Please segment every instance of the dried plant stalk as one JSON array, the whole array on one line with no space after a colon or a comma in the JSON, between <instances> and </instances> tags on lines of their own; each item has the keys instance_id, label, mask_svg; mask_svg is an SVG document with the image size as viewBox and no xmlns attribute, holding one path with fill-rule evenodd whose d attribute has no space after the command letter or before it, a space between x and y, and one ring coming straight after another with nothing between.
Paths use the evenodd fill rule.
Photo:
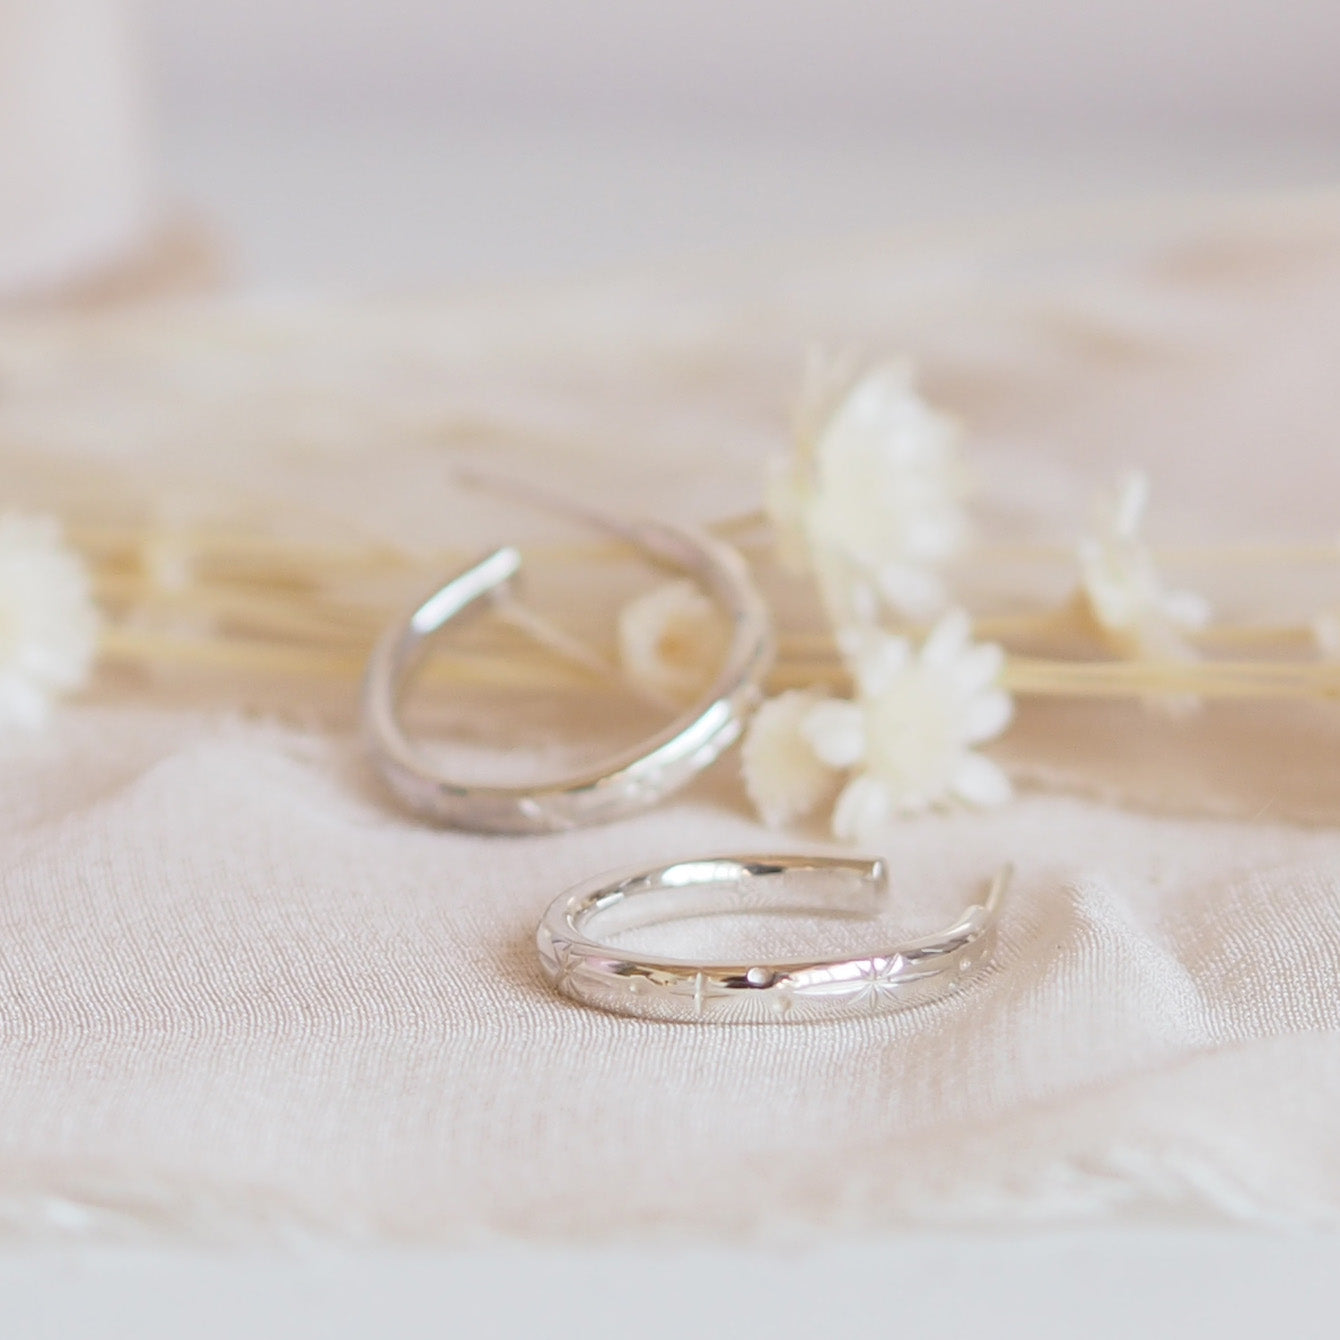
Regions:
<instances>
[{"instance_id":1,"label":"dried plant stalk","mask_svg":"<svg viewBox=\"0 0 1340 1340\"><path fill-rule=\"evenodd\" d=\"M356 681L371 643L392 610L367 598L351 599L341 590L431 570L445 572L469 559L463 550L415 556L388 546L319 544L242 531L82 526L70 531L92 567L97 593L114 618L103 637L102 655L109 663L147 667L187 666L261 676ZM1327 699L1340 697L1340 665L1314 660L1217 659L1180 662L1056 659L1011 653L1001 683L1013 694L1048 697L1115 698L1186 695L1209 699ZM491 684L535 688L588 685L613 676L615 657L602 647L582 656L554 656L559 639L551 635L532 651L512 654L478 651L435 658L424 677L429 684ZM795 632L784 635L770 687L847 686L847 677L830 634ZM1204 650L1263 649L1295 652L1314 643L1311 629L1303 624L1219 625L1201 632L1195 640ZM1178 559L1233 562L1340 561L1340 546L1254 546L1215 550L1177 550ZM1056 631L1057 611L979 618L978 635L1005 643L1027 641ZM536 548L538 562L604 562L628 552L617 542L602 541ZM172 545L188 575L182 585L164 586L145 563L155 544ZM755 528L760 518L746 515L714 526L717 533L738 536ZM1030 556L1063 554L1063 549L1039 547L1009 551Z\"/></svg>"}]
</instances>

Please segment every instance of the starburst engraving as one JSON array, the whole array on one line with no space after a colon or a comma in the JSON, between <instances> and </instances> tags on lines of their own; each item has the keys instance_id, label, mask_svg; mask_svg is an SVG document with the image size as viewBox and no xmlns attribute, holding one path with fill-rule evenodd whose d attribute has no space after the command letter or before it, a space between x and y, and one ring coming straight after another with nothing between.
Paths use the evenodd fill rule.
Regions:
<instances>
[{"instance_id":1,"label":"starburst engraving","mask_svg":"<svg viewBox=\"0 0 1340 1340\"><path fill-rule=\"evenodd\" d=\"M864 1007L873 1013L877 1012L898 989L900 981L899 974L905 965L902 956L894 955L890 957L872 959L860 965L855 987L847 998L851 1005L858 1008Z\"/></svg>"},{"instance_id":2,"label":"starburst engraving","mask_svg":"<svg viewBox=\"0 0 1340 1340\"><path fill-rule=\"evenodd\" d=\"M553 947L555 960L555 984L561 992L571 995L579 994L576 978L585 964L584 957L576 952L571 944L566 942L556 942Z\"/></svg>"},{"instance_id":3,"label":"starburst engraving","mask_svg":"<svg viewBox=\"0 0 1340 1340\"><path fill-rule=\"evenodd\" d=\"M875 1014L886 1006L906 981L907 961L900 955L895 954L836 966L819 980L797 989L797 994L804 997L837 1001L854 1010L866 1009Z\"/></svg>"}]
</instances>

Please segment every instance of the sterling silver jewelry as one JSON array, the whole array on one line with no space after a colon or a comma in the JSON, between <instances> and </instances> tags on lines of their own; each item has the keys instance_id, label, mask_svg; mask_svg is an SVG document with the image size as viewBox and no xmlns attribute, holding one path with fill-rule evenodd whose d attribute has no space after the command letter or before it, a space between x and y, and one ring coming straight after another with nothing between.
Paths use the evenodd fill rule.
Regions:
<instances>
[{"instance_id":1,"label":"sterling silver jewelry","mask_svg":"<svg viewBox=\"0 0 1340 1340\"><path fill-rule=\"evenodd\" d=\"M559 897L547 910L536 935L542 970L560 992L584 1004L610 1011L662 1020L728 1022L794 1022L879 1014L940 998L961 985L991 960L1000 910L1012 873L1008 865L996 876L982 902L967 909L952 926L936 934L849 957L807 957L768 962L697 962L625 952L594 937L674 919L714 913L759 913L807 909L872 913L888 889L884 860L759 855L703 858L592 879Z\"/></svg>"},{"instance_id":2,"label":"sterling silver jewelry","mask_svg":"<svg viewBox=\"0 0 1340 1340\"><path fill-rule=\"evenodd\" d=\"M740 556L730 547L691 530L653 522L625 523L584 512L585 519L628 540L659 561L687 571L719 602L731 624L731 639L721 669L704 696L650 740L609 760L604 766L560 782L526 789L465 785L441 774L414 748L402 729L398 711L400 698L430 639L456 616L512 583L522 566L517 549L501 548L447 581L385 632L371 655L364 681L362 708L364 732L373 763L396 796L413 812L440 824L478 831L514 834L547 833L608 821L652 806L710 765L736 740L762 696L761 684L774 656L769 611Z\"/></svg>"}]
</instances>

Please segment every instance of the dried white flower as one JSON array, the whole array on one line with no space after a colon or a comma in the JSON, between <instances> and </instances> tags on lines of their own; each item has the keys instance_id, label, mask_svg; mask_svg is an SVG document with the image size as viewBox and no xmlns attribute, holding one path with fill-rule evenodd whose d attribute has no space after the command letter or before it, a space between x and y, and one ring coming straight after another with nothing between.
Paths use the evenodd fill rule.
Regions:
<instances>
[{"instance_id":1,"label":"dried white flower","mask_svg":"<svg viewBox=\"0 0 1340 1340\"><path fill-rule=\"evenodd\" d=\"M742 772L747 793L766 824L779 828L807 815L835 790L838 773L818 757L804 735L803 724L817 706L826 701L820 694L793 689L767 701L752 715L742 748Z\"/></svg>"},{"instance_id":2,"label":"dried white flower","mask_svg":"<svg viewBox=\"0 0 1340 1340\"><path fill-rule=\"evenodd\" d=\"M0 515L0 724L35 728L46 721L52 697L78 688L85 682L95 654L99 624L86 569L78 556L64 543L59 525L52 518Z\"/></svg>"},{"instance_id":3,"label":"dried white flower","mask_svg":"<svg viewBox=\"0 0 1340 1340\"><path fill-rule=\"evenodd\" d=\"M765 500L783 556L792 567L822 568L828 555L840 558L856 581L869 583L893 608L910 617L924 617L943 607L944 589L937 569L961 549L968 531L957 425L932 407L916 392L911 365L903 362L877 366L835 395L831 377L815 393L811 377L811 405L805 407L792 454L772 467Z\"/></svg>"},{"instance_id":4,"label":"dried white flower","mask_svg":"<svg viewBox=\"0 0 1340 1340\"><path fill-rule=\"evenodd\" d=\"M985 807L1006 802L1013 792L1006 773L973 747L1001 735L1013 717L1013 702L997 685L1005 656L999 645L972 643L970 621L962 611L952 611L937 624L917 653L905 639L874 630L858 634L859 642L847 648L859 691L856 703L827 703L805 722L806 734L817 754L830 764L859 770L838 798L833 829L840 838L859 838L897 814L917 812L956 800Z\"/></svg>"},{"instance_id":5,"label":"dried white flower","mask_svg":"<svg viewBox=\"0 0 1340 1340\"><path fill-rule=\"evenodd\" d=\"M839 838L865 840L893 817L959 801L982 806L1001 804L1013 794L1009 778L974 747L1000 735L1012 720L1013 702L997 685L1005 654L996 644L972 644L970 620L960 610L943 617L917 652L906 639L870 628L846 634L843 643L859 690L855 701L788 693L764 707L772 715L751 729L745 756L746 787L767 822L784 822L813 809L838 773L852 774L836 800L832 828ZM774 783L765 770L779 764L782 778Z\"/></svg>"},{"instance_id":6,"label":"dried white flower","mask_svg":"<svg viewBox=\"0 0 1340 1340\"><path fill-rule=\"evenodd\" d=\"M618 618L618 642L621 665L629 680L652 696L673 703L687 702L708 686L726 654L730 632L724 615L696 584L686 579L660 585L624 606Z\"/></svg>"},{"instance_id":7,"label":"dried white flower","mask_svg":"<svg viewBox=\"0 0 1340 1340\"><path fill-rule=\"evenodd\" d=\"M1192 591L1167 591L1141 532L1149 500L1149 480L1142 472L1128 476L1113 499L1100 508L1096 535L1082 541L1078 550L1082 600L1097 629L1118 655L1140 659L1193 659L1196 653L1185 635L1204 627L1210 618L1210 604Z\"/></svg>"}]
</instances>

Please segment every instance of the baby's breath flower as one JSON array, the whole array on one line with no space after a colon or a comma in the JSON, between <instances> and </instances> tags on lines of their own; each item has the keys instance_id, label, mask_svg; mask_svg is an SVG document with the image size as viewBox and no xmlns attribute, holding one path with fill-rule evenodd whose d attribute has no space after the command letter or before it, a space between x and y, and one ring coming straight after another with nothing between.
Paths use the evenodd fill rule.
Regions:
<instances>
[{"instance_id":1,"label":"baby's breath flower","mask_svg":"<svg viewBox=\"0 0 1340 1340\"><path fill-rule=\"evenodd\" d=\"M838 775L849 775L834 806L834 835L847 840L867 840L894 817L958 802L988 807L1008 800L1013 792L1007 774L974 747L1000 735L1012 720L1013 702L998 685L1004 654L998 645L972 643L968 616L955 610L940 621L917 651L907 639L871 628L845 633L842 646L857 684L857 696L850 700L795 693L774 700L762 710L772 715L751 727L745 750L745 784L766 822L785 822L813 809ZM775 783L766 770L779 759L783 781Z\"/></svg>"},{"instance_id":2,"label":"baby's breath flower","mask_svg":"<svg viewBox=\"0 0 1340 1340\"><path fill-rule=\"evenodd\" d=\"M835 790L838 773L817 756L806 737L802 726L814 709L827 700L812 691L790 690L764 703L752 716L742 749L742 769L745 789L763 821L773 827L782 827L809 814Z\"/></svg>"},{"instance_id":3,"label":"baby's breath flower","mask_svg":"<svg viewBox=\"0 0 1340 1340\"><path fill-rule=\"evenodd\" d=\"M99 624L86 570L80 558L64 542L58 524L51 518L11 514L0 515L0 726L38 727L46 721L53 697L84 685L94 658Z\"/></svg>"},{"instance_id":4,"label":"baby's breath flower","mask_svg":"<svg viewBox=\"0 0 1340 1340\"><path fill-rule=\"evenodd\" d=\"M846 650L859 688L856 702L826 704L805 723L806 734L817 754L831 764L855 770L855 775L838 798L833 821L836 836L858 840L896 815L918 812L957 800L984 807L1004 803L1013 793L1007 774L973 747L1001 735L1013 717L1013 701L997 684L1005 655L995 644L972 644L970 620L959 610L944 616L916 653L906 639L875 631L863 631Z\"/></svg>"},{"instance_id":5,"label":"baby's breath flower","mask_svg":"<svg viewBox=\"0 0 1340 1340\"><path fill-rule=\"evenodd\" d=\"M959 457L958 427L917 394L911 365L901 362L879 365L835 392L834 379L810 378L817 404L803 407L795 447L789 456L773 466L767 483L766 504L783 558L794 568L819 569L838 556L855 581L869 583L897 612L922 618L943 606L944 591L938 568L958 552L966 539L965 476Z\"/></svg>"},{"instance_id":6,"label":"baby's breath flower","mask_svg":"<svg viewBox=\"0 0 1340 1340\"><path fill-rule=\"evenodd\" d=\"M1079 544L1078 555L1081 578L1081 599L1096 629L1114 651L1126 658L1186 660L1196 656L1187 634L1204 627L1210 616L1209 603L1191 591L1167 591L1141 533L1149 499L1149 481L1144 473L1133 473L1125 479L1115 497L1100 508L1096 533Z\"/></svg>"},{"instance_id":7,"label":"baby's breath flower","mask_svg":"<svg viewBox=\"0 0 1340 1340\"><path fill-rule=\"evenodd\" d=\"M693 581L681 580L660 585L625 605L618 619L618 642L621 665L629 680L652 696L675 704L690 701L711 682L727 650L730 630L723 614Z\"/></svg>"}]
</instances>

